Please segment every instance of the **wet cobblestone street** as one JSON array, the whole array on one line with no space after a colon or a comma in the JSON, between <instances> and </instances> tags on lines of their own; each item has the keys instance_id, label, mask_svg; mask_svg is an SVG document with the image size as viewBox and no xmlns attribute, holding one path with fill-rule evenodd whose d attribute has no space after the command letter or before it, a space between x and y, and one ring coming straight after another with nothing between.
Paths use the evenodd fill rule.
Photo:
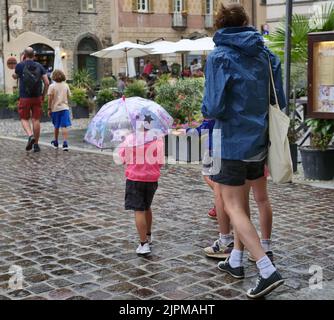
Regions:
<instances>
[{"instance_id":1,"label":"wet cobblestone street","mask_svg":"<svg viewBox=\"0 0 334 320\"><path fill-rule=\"evenodd\" d=\"M201 179L200 167L169 165L163 169L158 191L153 204L154 221L153 236L153 254L144 258L136 256L137 238L132 214L124 211L124 168L113 164L111 156L73 151L66 153L42 146L41 154L25 153L25 143L0 139L0 299L186 299L247 299L244 291L255 283L257 274L255 265L245 259L246 280L237 280L219 272L216 260L208 259L203 255L203 248L217 238L217 223L207 217L207 212L213 204L211 192ZM273 249L276 258L275 263L287 283L266 299L301 299L305 298L334 299L333 283L334 279L334 190L316 188L298 184L291 184L281 186L270 184L270 193L274 211ZM323 268L323 289L310 290L309 285L312 275L308 270L314 265ZM22 289L12 290L10 269L13 265L21 267L23 274ZM258 216L256 207L252 199L252 214L256 222Z\"/></svg>"}]
</instances>

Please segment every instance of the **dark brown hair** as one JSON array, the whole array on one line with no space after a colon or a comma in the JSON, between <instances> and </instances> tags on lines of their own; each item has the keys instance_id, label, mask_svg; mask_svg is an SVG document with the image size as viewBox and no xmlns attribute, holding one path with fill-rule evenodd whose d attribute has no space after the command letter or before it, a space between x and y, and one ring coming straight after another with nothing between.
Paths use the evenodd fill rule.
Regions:
<instances>
[{"instance_id":1,"label":"dark brown hair","mask_svg":"<svg viewBox=\"0 0 334 320\"><path fill-rule=\"evenodd\" d=\"M66 80L65 74L60 70L56 70L58 69L54 70L52 76L52 80L58 83L60 83Z\"/></svg>"},{"instance_id":2,"label":"dark brown hair","mask_svg":"<svg viewBox=\"0 0 334 320\"><path fill-rule=\"evenodd\" d=\"M241 27L249 24L249 18L243 6L239 4L233 4L226 6L222 4L218 13L217 16L215 24L215 28L218 29L229 27Z\"/></svg>"}]
</instances>

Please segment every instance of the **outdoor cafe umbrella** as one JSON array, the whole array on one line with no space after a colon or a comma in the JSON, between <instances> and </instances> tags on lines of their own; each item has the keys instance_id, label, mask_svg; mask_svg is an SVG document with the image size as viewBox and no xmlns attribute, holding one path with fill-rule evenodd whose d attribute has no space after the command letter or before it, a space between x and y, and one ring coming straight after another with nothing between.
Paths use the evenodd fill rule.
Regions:
<instances>
[{"instance_id":1,"label":"outdoor cafe umbrella","mask_svg":"<svg viewBox=\"0 0 334 320\"><path fill-rule=\"evenodd\" d=\"M128 71L128 58L134 58L149 55L153 50L143 45L138 44L127 41L125 41L99 51L92 54L90 55L100 58L113 58L115 59L124 58L126 59L127 67L127 73Z\"/></svg>"},{"instance_id":2,"label":"outdoor cafe umbrella","mask_svg":"<svg viewBox=\"0 0 334 320\"><path fill-rule=\"evenodd\" d=\"M115 148L126 139L129 135L133 134L137 137L133 141L134 146L142 145L160 137L167 135L173 124L173 119L163 107L153 101L137 97L133 97L127 99L123 98L112 101L103 106L90 123L85 137L85 141L101 149ZM143 128L147 129L146 134L141 134Z\"/></svg>"}]
</instances>

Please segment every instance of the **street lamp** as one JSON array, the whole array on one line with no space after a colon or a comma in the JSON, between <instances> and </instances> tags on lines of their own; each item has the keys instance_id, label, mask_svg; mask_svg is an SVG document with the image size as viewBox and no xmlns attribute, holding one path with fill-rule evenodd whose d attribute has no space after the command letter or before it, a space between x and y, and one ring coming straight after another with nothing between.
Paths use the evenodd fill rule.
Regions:
<instances>
[{"instance_id":1,"label":"street lamp","mask_svg":"<svg viewBox=\"0 0 334 320\"><path fill-rule=\"evenodd\" d=\"M289 104L290 100L290 88L291 66L291 26L292 20L293 4L293 0L287 0L286 7L286 28L285 43L284 64L284 83L286 99L287 102L286 113L288 116L290 113L290 108Z\"/></svg>"}]
</instances>

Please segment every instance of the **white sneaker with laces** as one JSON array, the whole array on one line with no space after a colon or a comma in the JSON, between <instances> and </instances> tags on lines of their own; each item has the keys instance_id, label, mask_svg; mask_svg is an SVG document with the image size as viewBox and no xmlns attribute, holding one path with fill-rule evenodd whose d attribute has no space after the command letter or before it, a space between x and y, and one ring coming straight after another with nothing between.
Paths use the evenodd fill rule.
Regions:
<instances>
[{"instance_id":1,"label":"white sneaker with laces","mask_svg":"<svg viewBox=\"0 0 334 320\"><path fill-rule=\"evenodd\" d=\"M150 247L148 243L146 243L143 245L140 244L137 249L136 252L137 254L142 255L148 254L152 252L151 251Z\"/></svg>"}]
</instances>

